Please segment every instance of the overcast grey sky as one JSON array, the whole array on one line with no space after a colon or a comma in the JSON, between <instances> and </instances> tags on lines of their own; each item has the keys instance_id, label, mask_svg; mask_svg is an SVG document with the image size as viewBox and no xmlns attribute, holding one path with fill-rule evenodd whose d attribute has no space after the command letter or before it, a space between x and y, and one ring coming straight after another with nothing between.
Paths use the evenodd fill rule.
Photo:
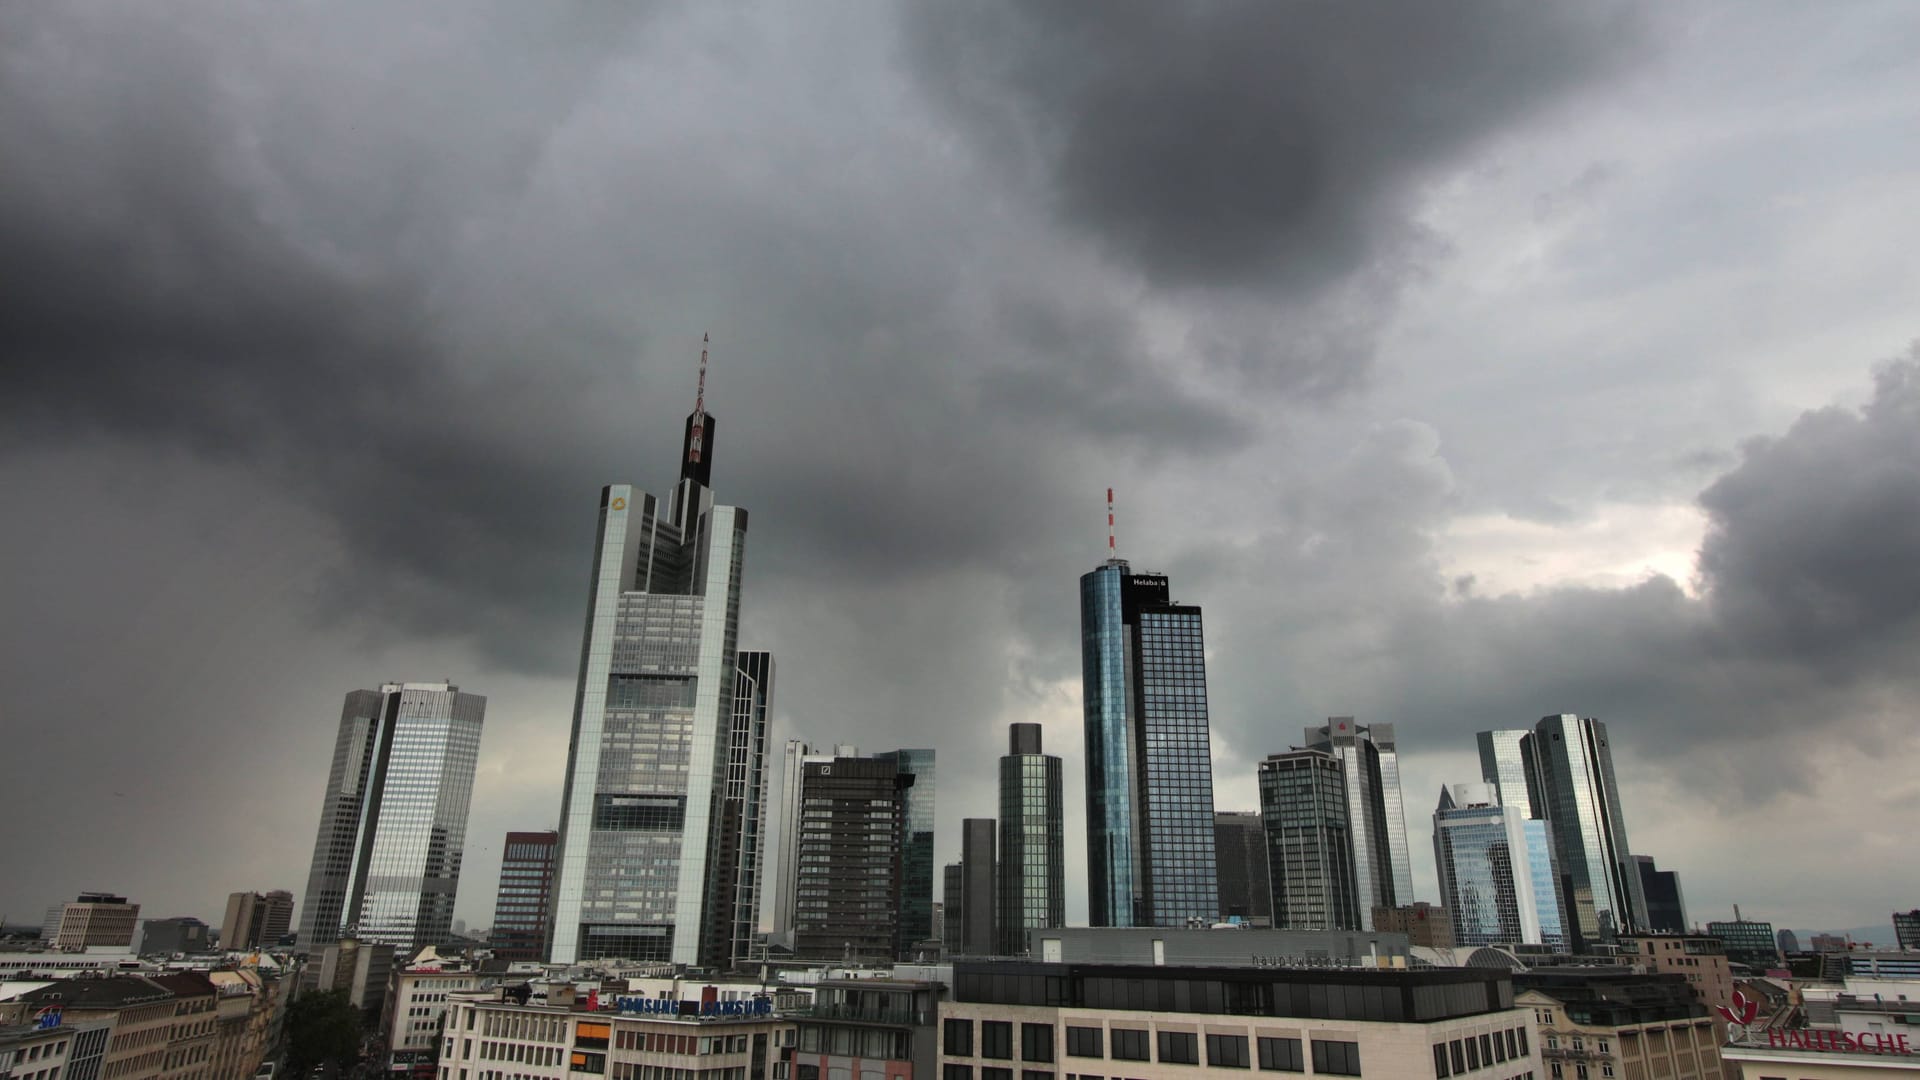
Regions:
<instances>
[{"instance_id":1,"label":"overcast grey sky","mask_svg":"<svg viewBox=\"0 0 1920 1080\"><path fill-rule=\"evenodd\" d=\"M1920 903L1903 826L1920 804L1909 760L1920 702L1920 261L1912 256L1920 205L1920 10L1910 5L1409 3L632 5L6 5L0 26L0 664L0 912L20 922L81 889L123 890L155 914L216 916L227 891L303 886L342 695L387 679L449 679L490 699L459 914L488 924L502 832L555 825L599 486L669 486L702 332L712 331L717 490L751 512L741 644L777 654L777 736L939 750L940 858L956 857L958 819L989 814L1007 722L1037 720L1068 763L1069 881L1084 881L1076 579L1105 555L1104 488L1116 488L1121 552L1206 609L1219 806L1253 807L1255 762L1332 713L1398 725L1419 894L1435 899L1428 820L1441 784L1475 778L1472 732L1567 710L1610 722L1633 848L1680 872L1696 920L1742 911L1789 926L1855 926Z\"/></svg>"}]
</instances>

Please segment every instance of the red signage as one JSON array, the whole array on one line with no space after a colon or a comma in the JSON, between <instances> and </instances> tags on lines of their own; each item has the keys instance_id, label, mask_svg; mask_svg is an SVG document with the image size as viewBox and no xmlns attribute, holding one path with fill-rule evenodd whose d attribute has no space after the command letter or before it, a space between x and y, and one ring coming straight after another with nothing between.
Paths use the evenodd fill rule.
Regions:
<instances>
[{"instance_id":1,"label":"red signage","mask_svg":"<svg viewBox=\"0 0 1920 1080\"><path fill-rule=\"evenodd\" d=\"M1913 1051L1905 1034L1850 1033L1845 1031L1768 1029L1768 1048L1785 1049L1911 1055Z\"/></svg>"}]
</instances>

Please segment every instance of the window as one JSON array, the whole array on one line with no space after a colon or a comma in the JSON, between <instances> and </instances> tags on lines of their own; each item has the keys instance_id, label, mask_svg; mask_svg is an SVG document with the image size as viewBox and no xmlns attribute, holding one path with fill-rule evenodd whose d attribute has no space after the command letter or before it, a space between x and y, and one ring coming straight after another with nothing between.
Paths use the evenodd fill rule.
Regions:
<instances>
[{"instance_id":1,"label":"window","mask_svg":"<svg viewBox=\"0 0 1920 1080\"><path fill-rule=\"evenodd\" d=\"M1572 1038L1572 1049L1577 1052L1585 1050L1584 1039L1578 1035Z\"/></svg>"},{"instance_id":2,"label":"window","mask_svg":"<svg viewBox=\"0 0 1920 1080\"><path fill-rule=\"evenodd\" d=\"M1068 1026L1067 1031L1067 1052L1068 1056L1100 1058L1104 1056L1103 1037L1104 1033L1102 1028Z\"/></svg>"},{"instance_id":3,"label":"window","mask_svg":"<svg viewBox=\"0 0 1920 1080\"><path fill-rule=\"evenodd\" d=\"M1198 1064L1197 1037L1192 1032L1163 1032L1158 1034L1158 1059L1161 1063L1180 1064Z\"/></svg>"},{"instance_id":4,"label":"window","mask_svg":"<svg viewBox=\"0 0 1920 1080\"><path fill-rule=\"evenodd\" d=\"M982 1080L1012 1080L1012 1070L1008 1068L982 1067L981 1072Z\"/></svg>"},{"instance_id":5,"label":"window","mask_svg":"<svg viewBox=\"0 0 1920 1080\"><path fill-rule=\"evenodd\" d=\"M1360 1056L1357 1042L1312 1040L1313 1067L1316 1074L1355 1076L1361 1075Z\"/></svg>"},{"instance_id":6,"label":"window","mask_svg":"<svg viewBox=\"0 0 1920 1080\"><path fill-rule=\"evenodd\" d=\"M1055 1075L1052 1071L1032 1070L1023 1070L1021 1074L1022 1080L1055 1080Z\"/></svg>"},{"instance_id":7,"label":"window","mask_svg":"<svg viewBox=\"0 0 1920 1080\"><path fill-rule=\"evenodd\" d=\"M1455 1074L1464 1073L1467 1069L1462 1040L1456 1039L1450 1042L1449 1047L1452 1070Z\"/></svg>"},{"instance_id":8,"label":"window","mask_svg":"<svg viewBox=\"0 0 1920 1080\"><path fill-rule=\"evenodd\" d=\"M1508 1058L1508 1046L1503 1032L1495 1032L1491 1037L1491 1043L1494 1061L1504 1063Z\"/></svg>"},{"instance_id":9,"label":"window","mask_svg":"<svg viewBox=\"0 0 1920 1080\"><path fill-rule=\"evenodd\" d=\"M1048 1063L1054 1061L1054 1027L1050 1024L1023 1023L1021 1027L1022 1061Z\"/></svg>"},{"instance_id":10,"label":"window","mask_svg":"<svg viewBox=\"0 0 1920 1080\"><path fill-rule=\"evenodd\" d=\"M1479 1056L1478 1041L1470 1036L1465 1039L1467 1066L1471 1070L1480 1068L1482 1064Z\"/></svg>"},{"instance_id":11,"label":"window","mask_svg":"<svg viewBox=\"0 0 1920 1080\"><path fill-rule=\"evenodd\" d=\"M974 1053L974 1022L970 1019L948 1019L943 1022L943 1051L947 1056L964 1057L972 1057ZM961 1080L971 1080L970 1076ZM946 1080L955 1080L950 1077Z\"/></svg>"},{"instance_id":12,"label":"window","mask_svg":"<svg viewBox=\"0 0 1920 1080\"><path fill-rule=\"evenodd\" d=\"M1213 1067L1250 1068L1247 1038L1242 1035L1220 1035L1210 1034L1206 1036L1207 1066Z\"/></svg>"},{"instance_id":13,"label":"window","mask_svg":"<svg viewBox=\"0 0 1920 1080\"><path fill-rule=\"evenodd\" d=\"M1611 1053L1609 1041L1603 1038L1597 1040L1597 1049L1599 1053L1604 1054Z\"/></svg>"},{"instance_id":14,"label":"window","mask_svg":"<svg viewBox=\"0 0 1920 1080\"><path fill-rule=\"evenodd\" d=\"M1305 1072L1305 1067L1301 1040L1296 1038L1260 1037L1257 1041L1260 1069L1270 1071Z\"/></svg>"},{"instance_id":15,"label":"window","mask_svg":"<svg viewBox=\"0 0 1920 1080\"><path fill-rule=\"evenodd\" d=\"M1483 1065L1492 1065L1495 1061L1490 1034L1482 1034L1478 1037Z\"/></svg>"},{"instance_id":16,"label":"window","mask_svg":"<svg viewBox=\"0 0 1920 1080\"><path fill-rule=\"evenodd\" d=\"M1434 1044L1432 1048L1434 1067L1434 1073L1437 1080L1446 1080L1450 1075L1446 1044Z\"/></svg>"},{"instance_id":17,"label":"window","mask_svg":"<svg viewBox=\"0 0 1920 1080\"><path fill-rule=\"evenodd\" d=\"M1518 1042L1518 1051L1520 1056L1526 1056L1529 1052L1526 1029L1521 1028L1516 1030Z\"/></svg>"},{"instance_id":18,"label":"window","mask_svg":"<svg viewBox=\"0 0 1920 1080\"><path fill-rule=\"evenodd\" d=\"M1589 1070L1587 1065L1583 1064L1576 1064L1576 1080L1589 1080Z\"/></svg>"},{"instance_id":19,"label":"window","mask_svg":"<svg viewBox=\"0 0 1920 1080\"><path fill-rule=\"evenodd\" d=\"M1110 1034L1111 1054L1114 1059L1145 1061L1150 1059L1147 1032L1143 1030L1113 1029Z\"/></svg>"},{"instance_id":20,"label":"window","mask_svg":"<svg viewBox=\"0 0 1920 1080\"><path fill-rule=\"evenodd\" d=\"M1002 1021L983 1021L981 1025L981 1057L1000 1059L1010 1059L1012 1055L1012 1026L1010 1022Z\"/></svg>"},{"instance_id":21,"label":"window","mask_svg":"<svg viewBox=\"0 0 1920 1080\"><path fill-rule=\"evenodd\" d=\"M1601 1074L1603 1078L1613 1078L1615 1074L1614 1068L1611 1062L1603 1062L1601 1065Z\"/></svg>"},{"instance_id":22,"label":"window","mask_svg":"<svg viewBox=\"0 0 1920 1080\"><path fill-rule=\"evenodd\" d=\"M1504 1038L1509 1059L1522 1056L1516 1038L1516 1029L1507 1029L1504 1034Z\"/></svg>"}]
</instances>

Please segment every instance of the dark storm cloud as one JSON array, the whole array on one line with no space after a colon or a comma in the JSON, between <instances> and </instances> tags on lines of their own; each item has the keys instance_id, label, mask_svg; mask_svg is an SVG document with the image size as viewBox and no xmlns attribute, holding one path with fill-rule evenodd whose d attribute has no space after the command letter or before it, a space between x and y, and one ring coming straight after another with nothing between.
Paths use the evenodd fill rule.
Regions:
<instances>
[{"instance_id":1,"label":"dark storm cloud","mask_svg":"<svg viewBox=\"0 0 1920 1080\"><path fill-rule=\"evenodd\" d=\"M1312 293L1357 273L1395 270L1421 234L1408 205L1420 184L1510 126L1551 105L1637 52L1644 32L1635 13L1618 6L1541 5L1501 0L1461 4L1335 3L1170 5L1136 1L1094 6L1013 3L922 6L915 19L916 56L932 93L999 155L1046 186L1063 216L1155 281L1178 285L1231 285Z\"/></svg>"}]
</instances>

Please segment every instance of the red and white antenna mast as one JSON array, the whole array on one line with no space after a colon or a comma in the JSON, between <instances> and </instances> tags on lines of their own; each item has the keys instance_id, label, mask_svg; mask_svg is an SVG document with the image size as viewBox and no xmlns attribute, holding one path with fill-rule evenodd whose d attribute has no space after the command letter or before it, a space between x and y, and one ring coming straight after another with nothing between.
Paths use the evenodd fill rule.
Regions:
<instances>
[{"instance_id":1,"label":"red and white antenna mast","mask_svg":"<svg viewBox=\"0 0 1920 1080\"><path fill-rule=\"evenodd\" d=\"M1107 503L1107 514L1109 530L1109 560L1117 558L1115 535L1115 526L1113 489L1109 486L1106 491Z\"/></svg>"}]
</instances>

